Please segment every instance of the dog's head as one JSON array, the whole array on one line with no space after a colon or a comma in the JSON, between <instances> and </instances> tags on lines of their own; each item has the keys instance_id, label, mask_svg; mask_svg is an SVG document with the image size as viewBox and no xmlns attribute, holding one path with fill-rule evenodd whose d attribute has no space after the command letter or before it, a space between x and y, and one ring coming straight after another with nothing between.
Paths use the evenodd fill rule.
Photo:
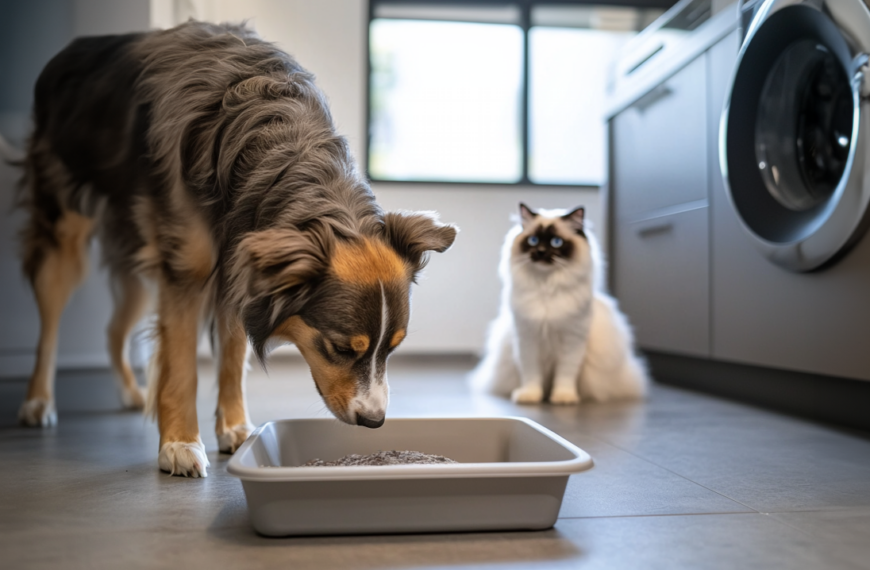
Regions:
<instances>
[{"instance_id":1,"label":"dog's head","mask_svg":"<svg viewBox=\"0 0 870 570\"><path fill-rule=\"evenodd\" d=\"M297 346L310 367L317 388L327 406L336 417L349 424L378 428L384 421L389 395L386 372L386 359L406 336L409 317L410 285L426 263L428 251L443 252L452 245L457 231L455 227L438 222L436 216L426 213L387 213L384 218L383 232L379 235L348 240L335 237L327 226L318 226L301 231L294 229L271 229L250 233L238 244L232 269L247 288L250 301L244 310L245 325L257 353L262 359L269 342L292 342Z\"/></svg>"}]
</instances>

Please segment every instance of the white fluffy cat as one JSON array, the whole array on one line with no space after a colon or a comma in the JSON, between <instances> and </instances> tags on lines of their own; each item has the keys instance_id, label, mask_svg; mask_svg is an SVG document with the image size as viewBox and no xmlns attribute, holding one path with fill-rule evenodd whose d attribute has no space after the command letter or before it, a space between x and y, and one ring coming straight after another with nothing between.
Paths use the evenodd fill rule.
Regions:
<instances>
[{"instance_id":1,"label":"white fluffy cat","mask_svg":"<svg viewBox=\"0 0 870 570\"><path fill-rule=\"evenodd\" d=\"M622 398L640 398L647 392L648 374L644 364L634 353L632 333L625 318L619 311L615 300L603 291L603 260L597 243L584 225L584 209L534 211L520 203L520 223L508 232L503 248L499 270L503 285L500 313L489 329L485 356L471 376L473 389L510 397L516 402L524 404L540 403L544 398L546 386L552 385L548 401L555 404L576 404L583 398L598 401Z\"/></svg>"}]
</instances>

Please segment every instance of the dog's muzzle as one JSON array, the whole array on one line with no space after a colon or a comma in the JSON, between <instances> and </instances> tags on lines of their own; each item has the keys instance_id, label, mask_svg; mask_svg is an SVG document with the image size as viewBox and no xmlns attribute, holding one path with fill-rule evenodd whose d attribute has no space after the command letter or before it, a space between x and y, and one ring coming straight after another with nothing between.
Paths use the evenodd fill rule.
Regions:
<instances>
[{"instance_id":1,"label":"dog's muzzle","mask_svg":"<svg viewBox=\"0 0 870 570\"><path fill-rule=\"evenodd\" d=\"M389 388L386 377L377 381L366 391L357 395L351 402L348 410L355 419L355 423L360 426L364 426L370 428L377 428L382 426L385 421L385 417L389 399Z\"/></svg>"}]
</instances>

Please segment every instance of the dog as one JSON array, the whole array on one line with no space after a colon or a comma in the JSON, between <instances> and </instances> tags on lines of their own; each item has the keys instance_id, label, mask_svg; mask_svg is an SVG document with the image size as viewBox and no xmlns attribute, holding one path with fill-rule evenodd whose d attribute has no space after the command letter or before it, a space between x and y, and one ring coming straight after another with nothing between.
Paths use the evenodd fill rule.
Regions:
<instances>
[{"instance_id":1,"label":"dog","mask_svg":"<svg viewBox=\"0 0 870 570\"><path fill-rule=\"evenodd\" d=\"M35 294L41 321L35 368L19 416L23 425L48 426L57 422L53 394L58 324L66 302L86 275L88 245L93 235L101 240L103 260L110 273L115 308L108 330L108 348L124 405L154 414L160 431L159 468L172 474L205 478L209 461L196 426L197 344L201 328L211 329L218 365L217 436L221 452L233 453L252 431L243 391L246 364L251 348L262 363L273 343L295 343L308 364L318 391L331 412L344 423L375 428L383 424L389 396L385 367L389 355L404 339L409 318L410 287L432 251L443 252L453 244L458 230L428 212L383 212L357 168L345 139L337 134L325 98L310 75L294 59L243 25L216 25L192 21L169 30L123 35L78 38L48 63L35 84L34 129L24 160L20 204L30 215L22 233L22 266ZM149 368L147 397L138 386L126 355L129 333L151 304L156 312L155 351Z\"/></svg>"}]
</instances>

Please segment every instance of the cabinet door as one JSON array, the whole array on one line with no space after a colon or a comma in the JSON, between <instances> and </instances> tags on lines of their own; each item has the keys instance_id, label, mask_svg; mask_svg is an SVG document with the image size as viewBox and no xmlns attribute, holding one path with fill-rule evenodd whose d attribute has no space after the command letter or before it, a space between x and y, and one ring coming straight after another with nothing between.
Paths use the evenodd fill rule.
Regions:
<instances>
[{"instance_id":1,"label":"cabinet door","mask_svg":"<svg viewBox=\"0 0 870 570\"><path fill-rule=\"evenodd\" d=\"M678 204L707 198L708 163L706 127L706 69L704 57L699 57L669 79L648 93L613 119L612 132L613 163L611 185L613 189L615 213L618 219L629 219L646 212Z\"/></svg>"},{"instance_id":2,"label":"cabinet door","mask_svg":"<svg viewBox=\"0 0 870 570\"><path fill-rule=\"evenodd\" d=\"M613 266L614 290L635 331L638 343L642 348L705 357L710 355L709 313L708 208L703 206L688 206L686 210L632 222L619 222L614 233Z\"/></svg>"}]
</instances>

